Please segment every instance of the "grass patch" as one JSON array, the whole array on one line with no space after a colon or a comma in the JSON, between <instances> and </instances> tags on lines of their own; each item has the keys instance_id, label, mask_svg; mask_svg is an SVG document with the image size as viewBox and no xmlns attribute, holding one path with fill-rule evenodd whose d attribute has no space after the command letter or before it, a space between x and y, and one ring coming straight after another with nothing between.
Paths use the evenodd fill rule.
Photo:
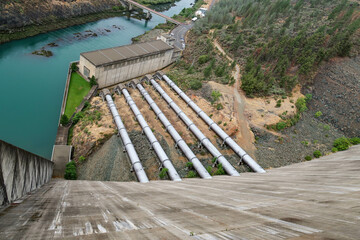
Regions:
<instances>
[{"instance_id":1,"label":"grass patch","mask_svg":"<svg viewBox=\"0 0 360 240\"><path fill-rule=\"evenodd\" d=\"M69 118L70 118L82 101L83 99L88 93L91 88L89 82L88 82L84 79L77 73L72 73L71 77L70 82L65 110L65 115Z\"/></svg>"}]
</instances>

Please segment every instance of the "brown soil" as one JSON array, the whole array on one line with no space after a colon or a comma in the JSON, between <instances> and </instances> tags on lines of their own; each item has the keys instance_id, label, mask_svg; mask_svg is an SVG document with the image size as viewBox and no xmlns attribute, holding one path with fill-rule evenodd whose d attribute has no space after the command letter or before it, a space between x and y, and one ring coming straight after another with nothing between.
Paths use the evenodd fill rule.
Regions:
<instances>
[{"instance_id":1,"label":"brown soil","mask_svg":"<svg viewBox=\"0 0 360 240\"><path fill-rule=\"evenodd\" d=\"M108 109L106 103L102 101L101 97L94 97L90 102L91 106L88 112L85 116L90 114L94 111L99 111L101 114L101 119L98 121L93 121L93 123L86 122L85 117L76 124L73 130L73 134L72 143L75 149L74 159L77 160L81 156L87 156L92 153L92 149L93 149L97 146L102 144L102 140L106 139L114 133L115 129L115 125L113 122L112 116Z\"/></svg>"}]
</instances>

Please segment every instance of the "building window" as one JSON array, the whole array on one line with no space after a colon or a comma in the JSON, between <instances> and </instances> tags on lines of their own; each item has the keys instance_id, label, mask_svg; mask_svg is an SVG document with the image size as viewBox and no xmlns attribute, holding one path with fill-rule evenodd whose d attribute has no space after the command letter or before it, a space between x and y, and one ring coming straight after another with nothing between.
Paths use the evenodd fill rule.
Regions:
<instances>
[{"instance_id":1,"label":"building window","mask_svg":"<svg viewBox=\"0 0 360 240\"><path fill-rule=\"evenodd\" d=\"M88 77L90 76L90 71L85 65L84 67L84 71L83 71L85 76Z\"/></svg>"}]
</instances>

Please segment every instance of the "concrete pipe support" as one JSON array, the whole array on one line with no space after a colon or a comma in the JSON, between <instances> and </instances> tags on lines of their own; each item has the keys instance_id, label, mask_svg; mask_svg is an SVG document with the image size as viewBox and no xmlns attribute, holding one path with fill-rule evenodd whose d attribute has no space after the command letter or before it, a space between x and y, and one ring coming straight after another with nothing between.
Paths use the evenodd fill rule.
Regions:
<instances>
[{"instance_id":1,"label":"concrete pipe support","mask_svg":"<svg viewBox=\"0 0 360 240\"><path fill-rule=\"evenodd\" d=\"M166 93L157 82L153 79L150 79L151 83L156 90L160 93L162 97L169 105L177 115L187 126L192 132L199 140L200 144L201 144L206 147L207 150L215 157L217 162L222 164L222 165L224 169L227 173L228 174L232 176L240 176L240 175L236 170L226 159L211 142L196 126L186 115L177 105Z\"/></svg>"},{"instance_id":2,"label":"concrete pipe support","mask_svg":"<svg viewBox=\"0 0 360 240\"><path fill-rule=\"evenodd\" d=\"M126 88L124 88L120 90L123 94L127 102L139 123L142 128L143 131L147 137L151 145L159 159L163 167L168 169L168 174L171 180L176 181L181 181L180 177L169 158L163 149L142 115L130 95Z\"/></svg>"},{"instance_id":3,"label":"concrete pipe support","mask_svg":"<svg viewBox=\"0 0 360 240\"><path fill-rule=\"evenodd\" d=\"M224 143L231 147L236 154L240 157L241 161L243 161L255 172L261 173L265 173L265 170L255 161L227 134L223 130L204 112L177 86L172 80L165 75L161 76L167 83L187 104L189 106L197 113L197 115L201 117L218 136L220 136Z\"/></svg>"},{"instance_id":4,"label":"concrete pipe support","mask_svg":"<svg viewBox=\"0 0 360 240\"><path fill-rule=\"evenodd\" d=\"M193 167L198 173L201 178L207 179L211 179L212 177L204 167L196 156L189 147L166 117L148 93L141 84L136 84L137 87L152 109L167 131L172 137L174 140L176 144L182 151L189 161L193 163Z\"/></svg>"},{"instance_id":5,"label":"concrete pipe support","mask_svg":"<svg viewBox=\"0 0 360 240\"><path fill-rule=\"evenodd\" d=\"M130 159L132 166L133 169L139 181L140 182L144 183L149 182L148 178L143 168L139 158L131 141L128 135L125 127L123 123L117 110L109 91L108 90L105 96L109 107L114 119L120 135L124 146L126 150L127 154Z\"/></svg>"}]
</instances>

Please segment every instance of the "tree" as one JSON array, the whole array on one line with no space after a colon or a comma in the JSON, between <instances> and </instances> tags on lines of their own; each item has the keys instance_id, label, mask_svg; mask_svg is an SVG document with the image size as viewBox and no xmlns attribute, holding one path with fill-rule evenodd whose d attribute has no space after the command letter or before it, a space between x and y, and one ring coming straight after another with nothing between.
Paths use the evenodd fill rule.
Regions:
<instances>
[{"instance_id":1,"label":"tree","mask_svg":"<svg viewBox=\"0 0 360 240\"><path fill-rule=\"evenodd\" d=\"M90 79L90 84L91 88L92 86L97 85L97 82L95 77L93 75Z\"/></svg>"},{"instance_id":2,"label":"tree","mask_svg":"<svg viewBox=\"0 0 360 240\"><path fill-rule=\"evenodd\" d=\"M70 162L66 164L66 166L64 178L68 180L76 180L77 178L77 176L76 165L74 161L70 161Z\"/></svg>"},{"instance_id":3,"label":"tree","mask_svg":"<svg viewBox=\"0 0 360 240\"><path fill-rule=\"evenodd\" d=\"M71 71L74 72L78 71L78 68L76 63L72 63L71 66Z\"/></svg>"},{"instance_id":4,"label":"tree","mask_svg":"<svg viewBox=\"0 0 360 240\"><path fill-rule=\"evenodd\" d=\"M67 116L68 115L63 114L61 117L60 121L61 125L65 125L68 124L69 120Z\"/></svg>"},{"instance_id":5,"label":"tree","mask_svg":"<svg viewBox=\"0 0 360 240\"><path fill-rule=\"evenodd\" d=\"M189 84L190 84L190 88L194 90L197 90L201 88L202 86L202 85L201 81L194 79L195 80L191 80Z\"/></svg>"},{"instance_id":6,"label":"tree","mask_svg":"<svg viewBox=\"0 0 360 240\"><path fill-rule=\"evenodd\" d=\"M208 55L201 55L198 60L199 64L203 64L209 61L210 59Z\"/></svg>"},{"instance_id":7,"label":"tree","mask_svg":"<svg viewBox=\"0 0 360 240\"><path fill-rule=\"evenodd\" d=\"M204 69L204 77L210 77L212 70L212 66L210 65Z\"/></svg>"},{"instance_id":8,"label":"tree","mask_svg":"<svg viewBox=\"0 0 360 240\"><path fill-rule=\"evenodd\" d=\"M217 90L213 90L211 94L212 97L212 101L213 103L219 100L219 98L223 95Z\"/></svg>"}]
</instances>

